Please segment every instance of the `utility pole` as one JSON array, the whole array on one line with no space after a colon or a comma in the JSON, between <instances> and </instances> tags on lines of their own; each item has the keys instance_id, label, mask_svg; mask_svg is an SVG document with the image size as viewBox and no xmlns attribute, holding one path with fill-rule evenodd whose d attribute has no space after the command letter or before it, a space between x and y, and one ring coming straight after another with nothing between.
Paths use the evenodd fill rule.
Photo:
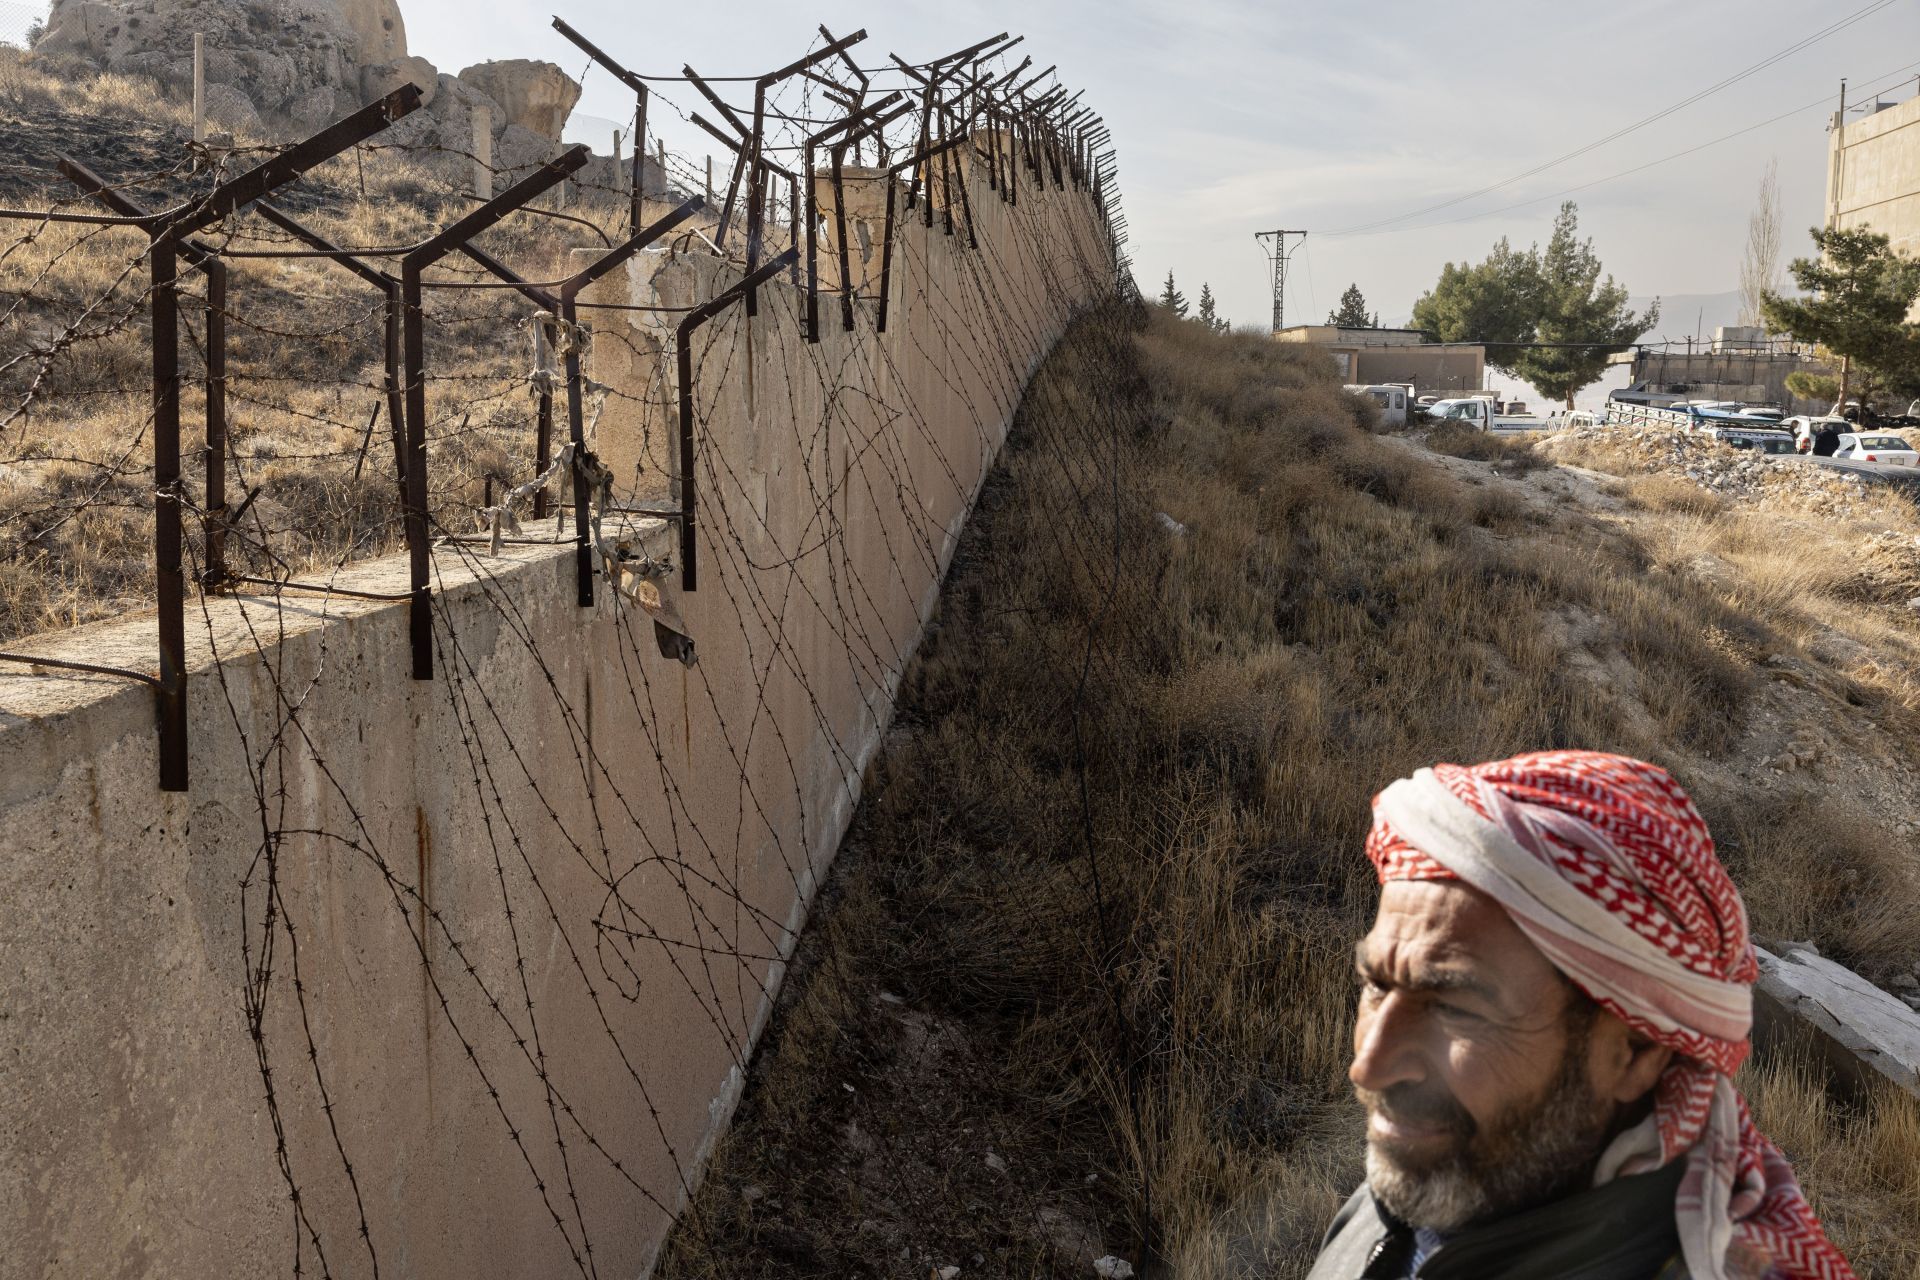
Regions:
<instances>
[{"instance_id":1,"label":"utility pole","mask_svg":"<svg viewBox=\"0 0 1920 1280\"><path fill-rule=\"evenodd\" d=\"M1833 156L1830 166L1829 183L1830 187L1827 229L1832 230L1837 227L1840 207L1841 185L1844 175L1844 165L1847 83L1846 78L1840 80L1839 109L1835 116Z\"/></svg>"},{"instance_id":2,"label":"utility pole","mask_svg":"<svg viewBox=\"0 0 1920 1280\"><path fill-rule=\"evenodd\" d=\"M1256 233L1256 241L1274 240L1274 247L1271 254L1272 264L1273 307L1272 312L1272 332L1277 335L1284 326L1284 303L1286 264L1290 255L1287 246L1287 236L1304 238L1307 232L1303 230L1275 230ZM1294 252L1299 248L1296 241Z\"/></svg>"}]
</instances>

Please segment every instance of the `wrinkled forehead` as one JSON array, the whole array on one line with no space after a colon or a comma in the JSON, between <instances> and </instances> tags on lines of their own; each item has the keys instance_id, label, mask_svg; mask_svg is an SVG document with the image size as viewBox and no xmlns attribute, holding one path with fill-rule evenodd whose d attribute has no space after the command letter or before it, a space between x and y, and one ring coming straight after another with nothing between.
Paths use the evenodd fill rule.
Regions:
<instances>
[{"instance_id":1,"label":"wrinkled forehead","mask_svg":"<svg viewBox=\"0 0 1920 1280\"><path fill-rule=\"evenodd\" d=\"M1362 966L1409 987L1474 986L1497 998L1501 1004L1516 1012L1541 1002L1563 1002L1564 982L1557 970L1496 902L1485 894L1457 880L1396 880L1383 884L1376 919L1356 952Z\"/></svg>"}]
</instances>

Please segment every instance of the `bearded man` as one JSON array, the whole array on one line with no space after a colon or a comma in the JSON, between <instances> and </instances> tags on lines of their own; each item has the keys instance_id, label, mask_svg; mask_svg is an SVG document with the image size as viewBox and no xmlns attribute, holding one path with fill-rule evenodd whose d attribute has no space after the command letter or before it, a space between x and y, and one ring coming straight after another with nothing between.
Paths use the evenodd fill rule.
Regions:
<instances>
[{"instance_id":1,"label":"bearded man","mask_svg":"<svg viewBox=\"0 0 1920 1280\"><path fill-rule=\"evenodd\" d=\"M1367 850L1383 886L1376 921L1356 952L1361 987L1349 1077L1367 1111L1367 1180L1335 1217L1309 1280L1851 1280L1854 1272L1825 1236L1782 1154L1755 1127L1730 1078L1747 1054L1755 964L1744 907L1690 798L1664 770L1622 756L1555 751L1470 767L1442 764L1395 783L1377 796Z\"/></svg>"}]
</instances>

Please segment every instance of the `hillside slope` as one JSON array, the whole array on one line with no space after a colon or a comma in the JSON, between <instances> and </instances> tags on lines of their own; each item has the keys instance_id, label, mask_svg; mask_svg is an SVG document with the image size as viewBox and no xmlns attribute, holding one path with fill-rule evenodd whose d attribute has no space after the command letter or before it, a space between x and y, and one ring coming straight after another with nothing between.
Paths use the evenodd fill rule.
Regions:
<instances>
[{"instance_id":1,"label":"hillside slope","mask_svg":"<svg viewBox=\"0 0 1920 1280\"><path fill-rule=\"evenodd\" d=\"M1360 1121L1345 1084L1352 950L1376 894L1361 847L1372 792L1417 765L1568 745L1624 751L1665 764L1700 798L1763 938L1808 938L1881 982L1920 962L1920 890L1908 846L1920 711L1920 626L1888 583L1809 548L1919 528L1910 505L1878 494L1844 515L1737 508L1681 478L1616 478L1484 438L1419 441L1378 435L1314 355L1118 307L1083 319L1041 371L954 564L936 622L905 683L895 727L756 1064L741 1112L656 1273L664 1277L1081 1276L1108 1256L1152 1275L1299 1276L1328 1217L1360 1176ZM1888 1095L1851 1107L1830 1098L1806 1061L1789 1054L1749 1065L1741 1083L1863 1276L1920 1276L1920 1107Z\"/></svg>"}]
</instances>

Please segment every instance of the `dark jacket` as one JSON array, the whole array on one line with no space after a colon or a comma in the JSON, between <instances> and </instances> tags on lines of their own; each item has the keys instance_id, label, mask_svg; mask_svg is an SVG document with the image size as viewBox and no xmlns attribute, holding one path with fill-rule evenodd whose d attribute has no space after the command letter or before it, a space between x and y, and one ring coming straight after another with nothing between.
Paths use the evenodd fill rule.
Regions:
<instances>
[{"instance_id":1,"label":"dark jacket","mask_svg":"<svg viewBox=\"0 0 1920 1280\"><path fill-rule=\"evenodd\" d=\"M1812 452L1814 456L1828 457L1835 454L1841 433L1835 428L1828 426L1816 431L1813 435Z\"/></svg>"},{"instance_id":2,"label":"dark jacket","mask_svg":"<svg viewBox=\"0 0 1920 1280\"><path fill-rule=\"evenodd\" d=\"M1680 1259L1673 1205L1684 1162L1677 1160L1652 1173L1625 1178L1453 1234L1418 1270L1418 1280L1686 1280L1688 1273ZM1413 1247L1413 1230L1386 1215L1364 1184L1335 1216L1308 1280L1404 1280Z\"/></svg>"}]
</instances>

